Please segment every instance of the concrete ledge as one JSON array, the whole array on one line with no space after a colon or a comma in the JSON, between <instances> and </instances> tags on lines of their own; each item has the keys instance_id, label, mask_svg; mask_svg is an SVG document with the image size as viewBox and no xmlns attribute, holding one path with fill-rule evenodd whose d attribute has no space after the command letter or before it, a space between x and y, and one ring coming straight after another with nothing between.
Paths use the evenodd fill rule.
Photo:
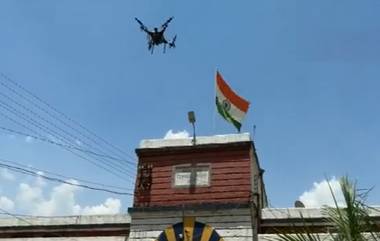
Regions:
<instances>
[{"instance_id":1,"label":"concrete ledge","mask_svg":"<svg viewBox=\"0 0 380 241\"><path fill-rule=\"evenodd\" d=\"M119 223L128 224L132 221L129 214L119 214L117 215L94 215L78 216L44 217L28 216L17 218L0 218L0 227L25 226L43 226L66 225L83 225L106 224L121 224Z\"/></svg>"},{"instance_id":2,"label":"concrete ledge","mask_svg":"<svg viewBox=\"0 0 380 241\"><path fill-rule=\"evenodd\" d=\"M320 208L263 208L262 211L261 217L263 220L268 219L277 219L275 220L284 219L288 219L301 218L301 217L305 219L308 218L325 218L326 216L322 214L322 209ZM370 212L370 216L376 217L380 217L380 207L378 206L374 206L368 211Z\"/></svg>"},{"instance_id":3,"label":"concrete ledge","mask_svg":"<svg viewBox=\"0 0 380 241\"><path fill-rule=\"evenodd\" d=\"M218 135L212 136L202 136L196 137L196 145L215 144L222 144L238 142L247 142L251 141L250 134L248 133L243 133L239 134ZM140 149L153 148L171 147L188 146L193 146L192 139L194 138L190 137L191 138L175 139L152 139L142 140L139 147Z\"/></svg>"},{"instance_id":4,"label":"concrete ledge","mask_svg":"<svg viewBox=\"0 0 380 241\"><path fill-rule=\"evenodd\" d=\"M249 204L247 203L222 203L218 204L212 203L205 203L201 204L190 204L177 206L159 207L138 207L128 208L128 212L133 215L133 213L138 212L151 212L172 211L177 211L196 210L196 211L203 210L208 210L206 211L213 210L230 209L249 208Z\"/></svg>"}]
</instances>

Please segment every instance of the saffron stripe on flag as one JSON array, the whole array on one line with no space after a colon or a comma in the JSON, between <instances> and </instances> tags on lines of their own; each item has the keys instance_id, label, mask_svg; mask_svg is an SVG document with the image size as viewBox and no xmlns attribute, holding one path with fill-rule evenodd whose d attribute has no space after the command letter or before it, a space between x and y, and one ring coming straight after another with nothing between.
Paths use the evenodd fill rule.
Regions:
<instances>
[{"instance_id":1,"label":"saffron stripe on flag","mask_svg":"<svg viewBox=\"0 0 380 241\"><path fill-rule=\"evenodd\" d=\"M227 84L224 80L223 78L217 70L216 76L217 86L224 96L231 101L231 103L244 112L247 112L249 107L249 105L250 103L236 94Z\"/></svg>"}]
</instances>

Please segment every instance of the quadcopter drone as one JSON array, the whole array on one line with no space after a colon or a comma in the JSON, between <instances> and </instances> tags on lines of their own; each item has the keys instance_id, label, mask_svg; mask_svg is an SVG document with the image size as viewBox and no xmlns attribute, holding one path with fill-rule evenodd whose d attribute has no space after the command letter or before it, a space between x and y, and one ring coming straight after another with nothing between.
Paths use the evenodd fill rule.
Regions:
<instances>
[{"instance_id":1,"label":"quadcopter drone","mask_svg":"<svg viewBox=\"0 0 380 241\"><path fill-rule=\"evenodd\" d=\"M154 31L149 31L147 27L137 18L134 19L139 23L140 27L140 29L146 33L147 33L148 43L148 50L150 50L152 55L153 54L154 46L157 45L157 46L163 44L164 46L163 51L165 54L166 50L166 45L169 45L169 48L173 48L175 47L176 35L175 36L172 40L171 42L168 42L165 37L164 34L165 31L168 26L168 24L172 21L174 17L170 17L162 26L161 24L161 29L162 30L158 31L158 28L154 28Z\"/></svg>"}]
</instances>

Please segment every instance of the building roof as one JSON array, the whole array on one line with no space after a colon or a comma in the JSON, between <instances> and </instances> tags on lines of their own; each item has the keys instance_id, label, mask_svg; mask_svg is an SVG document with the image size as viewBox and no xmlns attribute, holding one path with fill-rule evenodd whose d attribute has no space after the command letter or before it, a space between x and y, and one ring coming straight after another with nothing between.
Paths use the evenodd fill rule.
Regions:
<instances>
[{"instance_id":1,"label":"building roof","mask_svg":"<svg viewBox=\"0 0 380 241\"><path fill-rule=\"evenodd\" d=\"M224 144L242 142L251 142L250 133L241 133L239 134L218 135L210 136L196 136L196 145L219 144ZM150 149L155 148L172 147L189 146L193 146L192 139L193 141L193 137L187 137L189 138L173 139L151 139L141 140L139 148L144 149L148 148Z\"/></svg>"},{"instance_id":2,"label":"building roof","mask_svg":"<svg viewBox=\"0 0 380 241\"><path fill-rule=\"evenodd\" d=\"M334 229L334 224L328 219L326 215L321 208L264 208L261 213L260 226L260 235L265 234L272 234L268 236L261 236L260 240L269 240L279 233L291 233L304 232L306 226L310 232L317 233L327 233ZM368 209L372 221L378 225L380 222L380 211L377 206L373 206ZM378 226L378 230L380 231L380 226Z\"/></svg>"},{"instance_id":3,"label":"building roof","mask_svg":"<svg viewBox=\"0 0 380 241\"><path fill-rule=\"evenodd\" d=\"M327 216L323 213L321 208L263 208L262 211L261 218L264 220L271 219L275 220L290 219L303 218L301 219L312 218L322 218ZM380 207L376 206L372 206L369 210L369 215L375 217L380 217Z\"/></svg>"},{"instance_id":4,"label":"building roof","mask_svg":"<svg viewBox=\"0 0 380 241\"><path fill-rule=\"evenodd\" d=\"M123 240L129 236L131 219L129 214L119 214L115 215L97 215L75 216L47 217L25 216L17 216L17 218L0 218L0 240L13 238L11 240L32 240L28 238L33 238L33 240L50 240L53 238L57 240L111 240L109 241Z\"/></svg>"},{"instance_id":5,"label":"building roof","mask_svg":"<svg viewBox=\"0 0 380 241\"><path fill-rule=\"evenodd\" d=\"M82 215L76 216L54 216L50 217L46 216L28 216L16 218L0 218L0 227L21 226L34 226L32 225L41 226L64 225L91 225L106 224L123 223L128 224L132 221L129 214L117 214L115 215L88 215L80 216Z\"/></svg>"}]
</instances>

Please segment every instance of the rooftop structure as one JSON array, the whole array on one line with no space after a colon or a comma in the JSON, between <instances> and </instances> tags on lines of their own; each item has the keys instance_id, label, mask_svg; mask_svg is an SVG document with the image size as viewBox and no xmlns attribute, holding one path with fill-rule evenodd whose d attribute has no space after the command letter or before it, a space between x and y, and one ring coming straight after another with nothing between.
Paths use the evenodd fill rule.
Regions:
<instances>
[{"instance_id":1,"label":"rooftop structure","mask_svg":"<svg viewBox=\"0 0 380 241\"><path fill-rule=\"evenodd\" d=\"M238 134L197 137L195 144L193 138L142 140L136 151L138 158L138 166L133 207L129 208L129 214L121 215L78 216L62 217L25 217L0 219L0 241L43 241L48 240L65 241L187 241L274 241L279 233L291 233L302 232L302 228L306 225L310 231L321 234L329 240L327 236L333 226L318 208L268 208L262 170L259 163L254 144L248 133ZM371 217L376 224L380 224L380 210L375 208L371 212Z\"/></svg>"},{"instance_id":2,"label":"rooftop structure","mask_svg":"<svg viewBox=\"0 0 380 241\"><path fill-rule=\"evenodd\" d=\"M204 205L217 204L249 204L253 195L261 200L259 206L266 207L266 195L262 177L263 171L260 167L254 145L248 133L197 137L194 144L192 138L143 140L136 152L138 156L138 172L135 191L134 208L141 207L164 207L200 204Z\"/></svg>"},{"instance_id":3,"label":"rooftop structure","mask_svg":"<svg viewBox=\"0 0 380 241\"><path fill-rule=\"evenodd\" d=\"M10 240L14 241L21 240L51 240L51 238L62 240L69 240L73 241L86 240L95 240L99 237L103 237L106 241L124 241L129 234L130 223L131 221L129 214L120 215L98 215L76 216L48 217L38 217L26 216L15 218L0 218L0 240ZM71 237L77 237L74 239Z\"/></svg>"},{"instance_id":4,"label":"rooftop structure","mask_svg":"<svg viewBox=\"0 0 380 241\"><path fill-rule=\"evenodd\" d=\"M241 142L251 142L251 139L249 133L244 133L240 134L219 135L211 136L202 136L196 137L196 145L222 144L225 144ZM192 137L187 138L175 139L153 139L141 140L139 149L160 148L168 147L189 146L194 146Z\"/></svg>"},{"instance_id":5,"label":"rooftop structure","mask_svg":"<svg viewBox=\"0 0 380 241\"><path fill-rule=\"evenodd\" d=\"M255 234L259 215L259 208L266 207L267 202L263 178L263 171L260 167L253 142L248 133L238 134L210 136L192 138L143 140L136 152L138 156L138 170L133 207L129 209L132 219L130 241L141 241L158 239L160 241L174 241L172 235L177 236L176 240L192 241L193 236L202 237L202 241L237 239L252 240Z\"/></svg>"}]
</instances>

